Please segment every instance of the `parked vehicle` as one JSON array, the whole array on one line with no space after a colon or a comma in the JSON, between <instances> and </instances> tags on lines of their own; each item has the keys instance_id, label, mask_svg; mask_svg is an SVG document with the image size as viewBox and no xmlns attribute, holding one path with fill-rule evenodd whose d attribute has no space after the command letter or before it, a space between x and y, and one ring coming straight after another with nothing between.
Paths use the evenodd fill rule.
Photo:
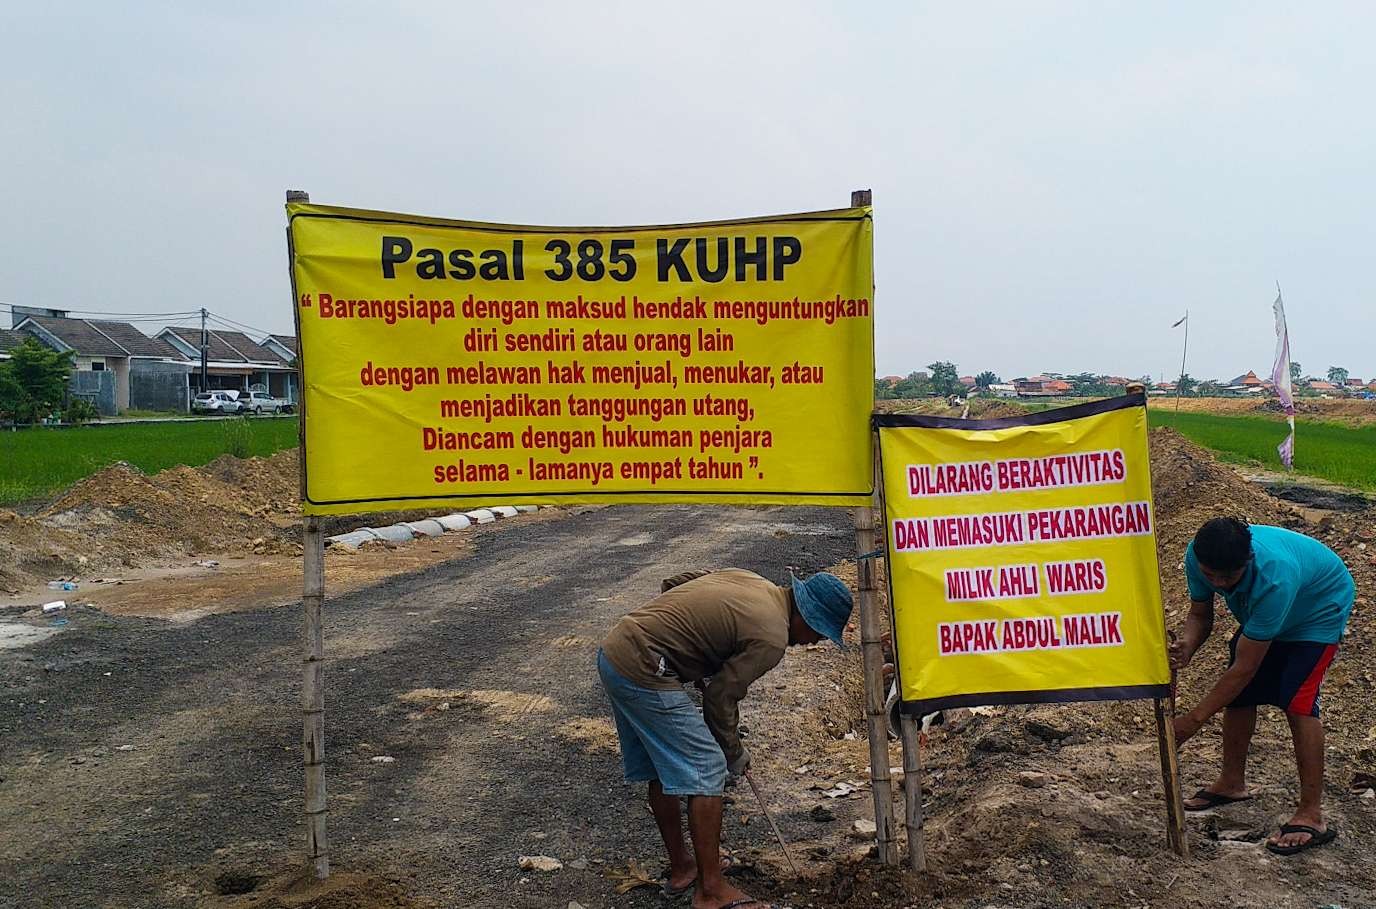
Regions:
<instances>
[{"instance_id":1,"label":"parked vehicle","mask_svg":"<svg viewBox=\"0 0 1376 909\"><path fill-rule=\"evenodd\" d=\"M254 390L249 392L240 402L244 410L259 415L266 413L291 413L294 409L294 404L286 400L276 398L267 392Z\"/></svg>"},{"instance_id":2,"label":"parked vehicle","mask_svg":"<svg viewBox=\"0 0 1376 909\"><path fill-rule=\"evenodd\" d=\"M242 405L235 393L230 391L206 391L196 395L191 404L192 411L199 413L230 415L237 414L242 411Z\"/></svg>"}]
</instances>

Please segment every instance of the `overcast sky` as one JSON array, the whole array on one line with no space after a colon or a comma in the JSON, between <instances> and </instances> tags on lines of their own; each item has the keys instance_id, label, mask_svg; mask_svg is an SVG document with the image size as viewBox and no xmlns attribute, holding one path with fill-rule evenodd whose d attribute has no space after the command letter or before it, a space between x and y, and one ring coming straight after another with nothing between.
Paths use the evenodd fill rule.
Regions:
<instances>
[{"instance_id":1,"label":"overcast sky","mask_svg":"<svg viewBox=\"0 0 1376 909\"><path fill-rule=\"evenodd\" d=\"M0 141L0 301L98 311L168 312L206 307L252 327L290 333L282 190L303 187L319 202L522 224L659 223L843 207L853 187L875 190L877 368L903 374L939 358L1009 377L1045 370L1161 375L1178 371L1181 335L1169 325L1190 309L1190 373L1211 378L1270 369L1275 281L1285 289L1294 358L1315 374L1336 363L1364 378L1376 373L1376 208L1373 4L1212 4L542 3L330 4L240 2L233 4L169 4L7 4L0 16L0 71L6 102Z\"/></svg>"}]
</instances>

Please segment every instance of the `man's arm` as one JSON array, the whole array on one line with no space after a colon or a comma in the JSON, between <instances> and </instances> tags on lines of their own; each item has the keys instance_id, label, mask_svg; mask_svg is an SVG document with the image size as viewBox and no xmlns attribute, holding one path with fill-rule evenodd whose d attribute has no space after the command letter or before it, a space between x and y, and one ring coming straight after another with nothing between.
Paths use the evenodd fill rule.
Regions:
<instances>
[{"instance_id":1,"label":"man's arm","mask_svg":"<svg viewBox=\"0 0 1376 909\"><path fill-rule=\"evenodd\" d=\"M1211 596L1209 601L1192 599L1190 611L1187 616L1181 636L1169 646L1172 669L1182 669L1189 664L1195 654L1212 633L1214 621L1214 607Z\"/></svg>"},{"instance_id":2,"label":"man's arm","mask_svg":"<svg viewBox=\"0 0 1376 909\"><path fill-rule=\"evenodd\" d=\"M776 645L757 640L746 641L744 648L725 662L706 687L703 700L704 717L710 730L722 749L732 773L737 775L749 767L749 756L740 740L738 729L739 719L738 705L752 683L779 663L783 655L783 649Z\"/></svg>"},{"instance_id":3,"label":"man's arm","mask_svg":"<svg viewBox=\"0 0 1376 909\"><path fill-rule=\"evenodd\" d=\"M1177 744L1182 743L1194 735L1211 718L1238 697L1255 675L1270 646L1271 641L1257 641L1243 635L1238 638L1234 662L1223 674L1213 688L1196 707L1184 715L1174 719Z\"/></svg>"}]
</instances>

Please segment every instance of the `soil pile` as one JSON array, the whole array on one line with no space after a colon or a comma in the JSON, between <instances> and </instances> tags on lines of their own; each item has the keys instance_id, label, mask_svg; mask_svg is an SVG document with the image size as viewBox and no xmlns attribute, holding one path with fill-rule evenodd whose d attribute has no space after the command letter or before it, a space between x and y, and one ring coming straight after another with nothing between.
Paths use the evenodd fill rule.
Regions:
<instances>
[{"instance_id":1,"label":"soil pile","mask_svg":"<svg viewBox=\"0 0 1376 909\"><path fill-rule=\"evenodd\" d=\"M0 588L12 591L46 579L91 575L178 557L246 550L260 554L300 551L296 452L291 449L266 458L238 459L226 455L200 468L178 466L150 476L122 461L75 483L32 518L0 510Z\"/></svg>"}]
</instances>

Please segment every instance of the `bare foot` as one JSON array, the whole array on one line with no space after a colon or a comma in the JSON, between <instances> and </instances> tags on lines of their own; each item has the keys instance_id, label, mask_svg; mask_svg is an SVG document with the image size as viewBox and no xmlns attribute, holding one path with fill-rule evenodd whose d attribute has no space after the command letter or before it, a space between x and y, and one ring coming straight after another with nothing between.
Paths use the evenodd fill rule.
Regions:
<instances>
[{"instance_id":1,"label":"bare foot","mask_svg":"<svg viewBox=\"0 0 1376 909\"><path fill-rule=\"evenodd\" d=\"M1232 799L1251 798L1250 794L1245 786L1232 787L1224 785L1220 780L1206 787L1204 791ZM1201 798L1189 797L1184 800L1182 804L1186 810L1202 810L1210 807L1209 802Z\"/></svg>"},{"instance_id":2,"label":"bare foot","mask_svg":"<svg viewBox=\"0 0 1376 909\"><path fill-rule=\"evenodd\" d=\"M1301 846L1313 839L1313 835L1307 832L1281 833L1277 832L1268 839L1268 844L1284 848ZM1320 812L1311 813L1298 810L1286 826L1306 826L1322 832L1327 831L1327 826Z\"/></svg>"}]
</instances>

